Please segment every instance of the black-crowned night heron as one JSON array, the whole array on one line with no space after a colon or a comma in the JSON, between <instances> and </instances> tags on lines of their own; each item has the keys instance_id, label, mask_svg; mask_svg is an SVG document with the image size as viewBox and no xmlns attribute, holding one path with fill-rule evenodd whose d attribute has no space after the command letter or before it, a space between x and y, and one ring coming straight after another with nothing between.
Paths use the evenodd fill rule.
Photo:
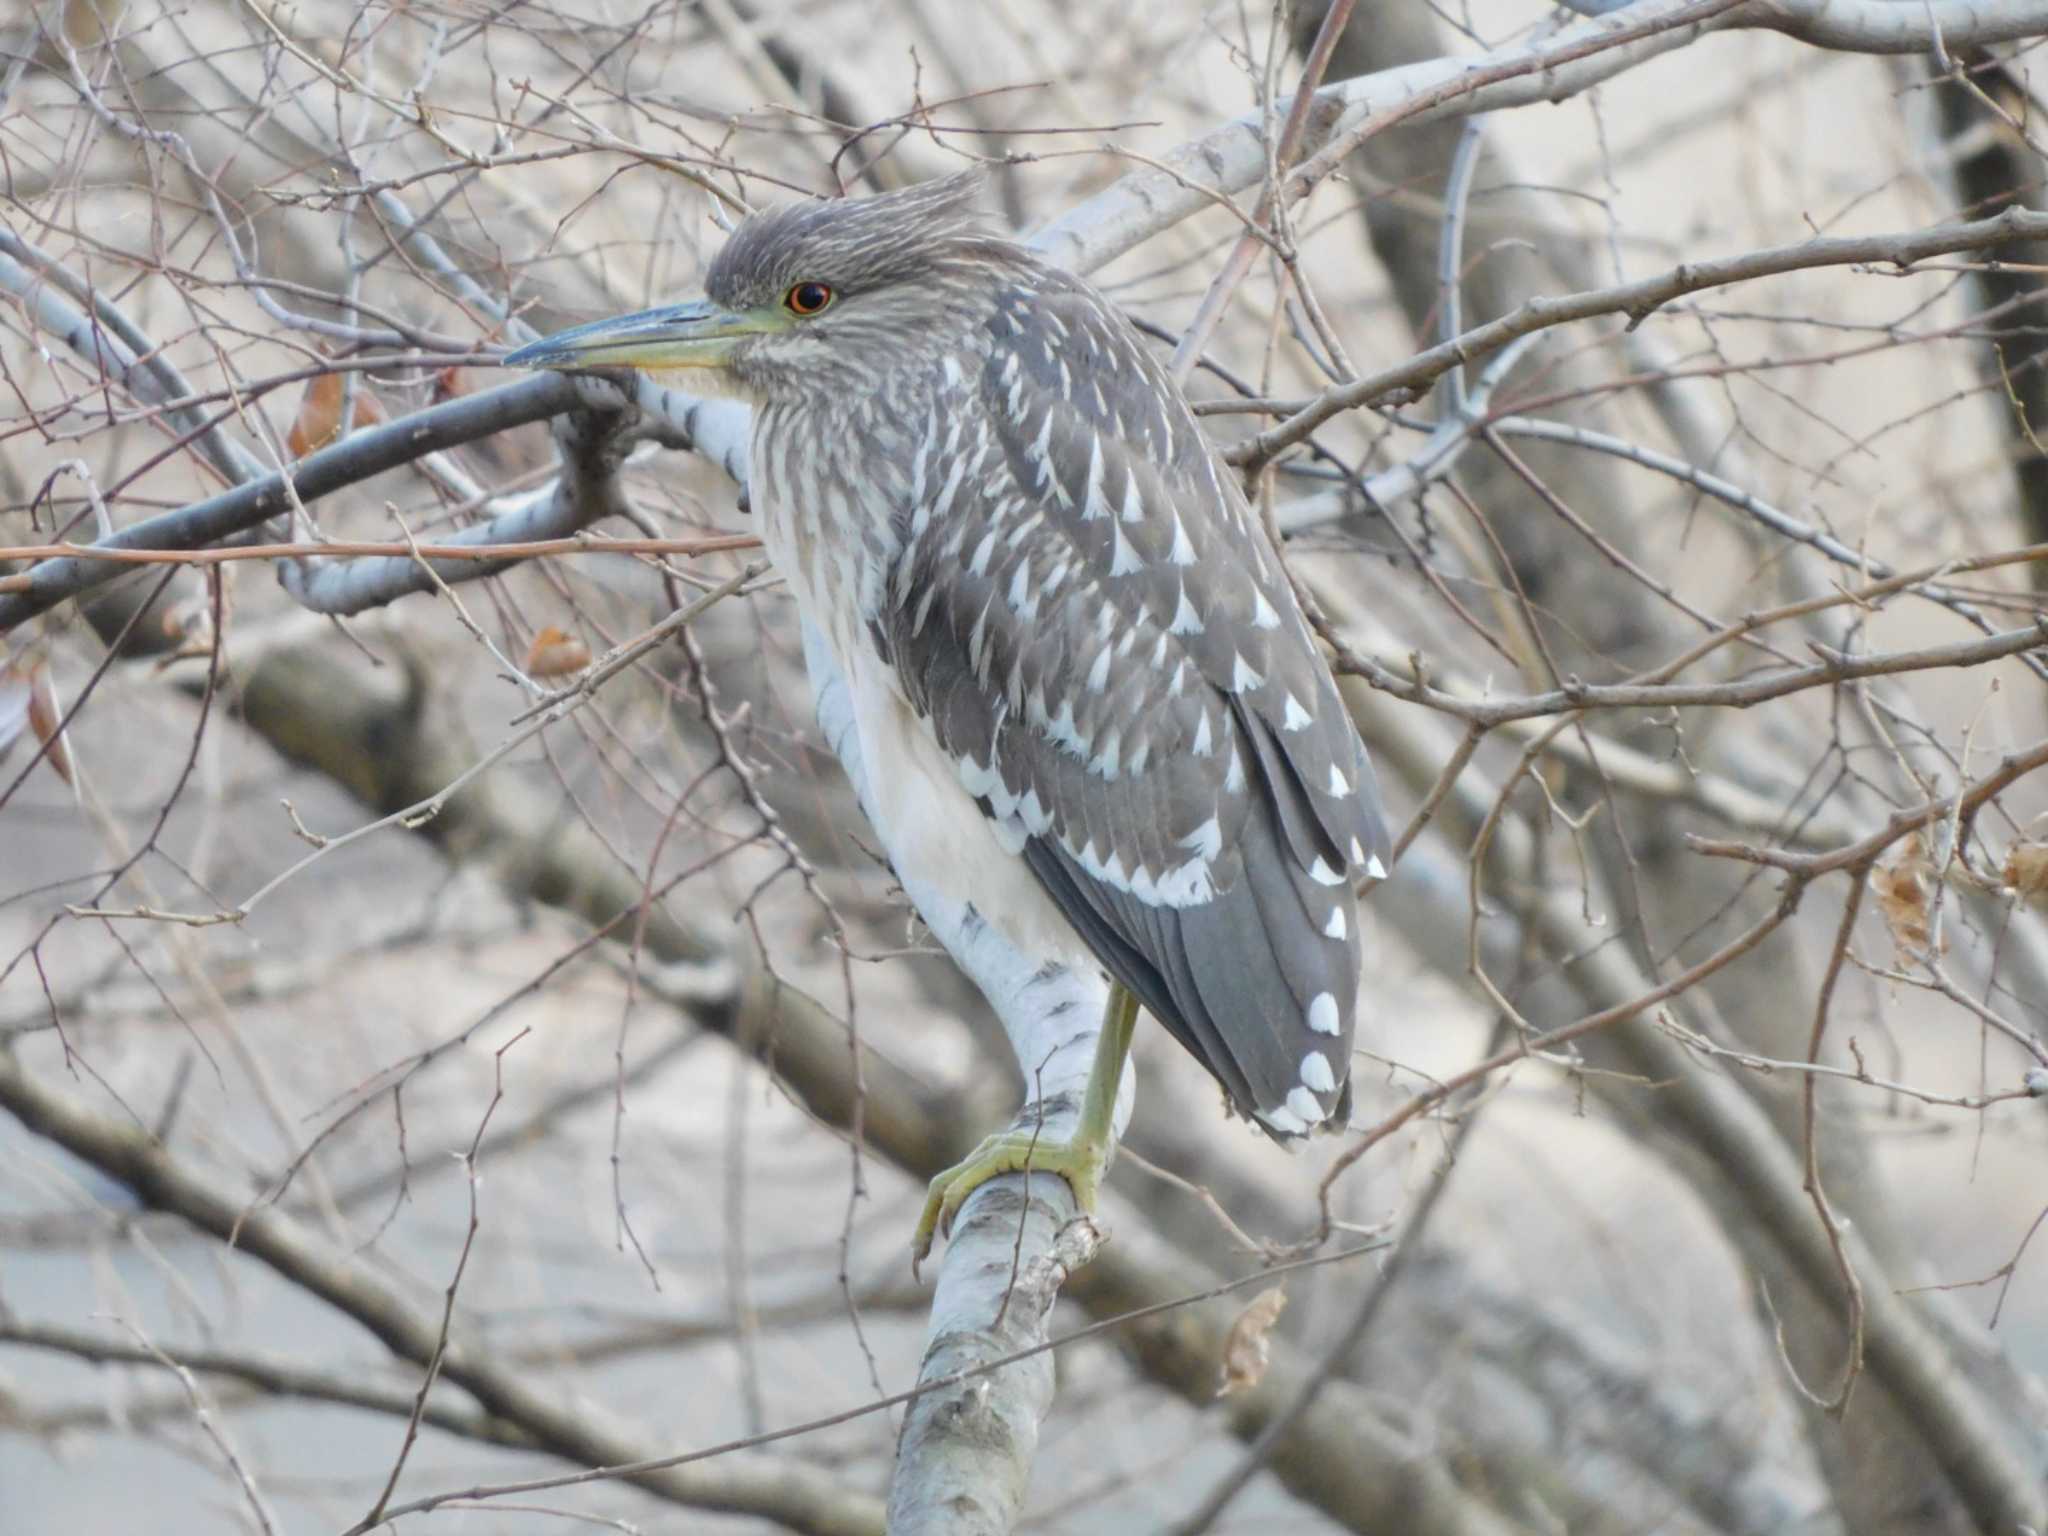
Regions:
<instances>
[{"instance_id":1,"label":"black-crowned night heron","mask_svg":"<svg viewBox=\"0 0 2048 1536\"><path fill-rule=\"evenodd\" d=\"M1112 994L1075 1139L1052 1146L1019 1132L995 1137L932 1183L915 1250L990 1176L1026 1169L1060 1172L1090 1210L1113 1143L1112 1114L1139 1001L1218 1079L1235 1107L1284 1140L1343 1116L1361 960L1354 881L1384 875L1389 849L1373 773L1267 534L1231 474L1219 468L1180 389L1116 308L1085 283L979 225L972 180L955 178L878 198L797 204L747 219L709 268L706 300L584 325L511 353L513 366L695 371L684 386L752 402L750 494L769 556L846 676L878 828L895 861L996 924L1024 954L1106 968Z\"/></svg>"}]
</instances>

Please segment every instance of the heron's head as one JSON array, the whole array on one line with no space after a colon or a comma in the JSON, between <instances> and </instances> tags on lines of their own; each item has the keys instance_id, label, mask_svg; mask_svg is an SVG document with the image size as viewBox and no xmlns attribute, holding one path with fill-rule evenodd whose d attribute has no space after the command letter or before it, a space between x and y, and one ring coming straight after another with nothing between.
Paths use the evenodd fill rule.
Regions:
<instances>
[{"instance_id":1,"label":"heron's head","mask_svg":"<svg viewBox=\"0 0 2048 1536\"><path fill-rule=\"evenodd\" d=\"M935 365L977 313L986 310L1025 257L1020 249L989 234L973 210L980 178L971 173L876 197L802 202L751 216L738 228L707 271L706 298L581 325L520 348L502 359L507 366L572 370L624 368L654 373L692 371L672 382L694 393L735 395L757 401L838 395L882 387L895 370Z\"/></svg>"}]
</instances>

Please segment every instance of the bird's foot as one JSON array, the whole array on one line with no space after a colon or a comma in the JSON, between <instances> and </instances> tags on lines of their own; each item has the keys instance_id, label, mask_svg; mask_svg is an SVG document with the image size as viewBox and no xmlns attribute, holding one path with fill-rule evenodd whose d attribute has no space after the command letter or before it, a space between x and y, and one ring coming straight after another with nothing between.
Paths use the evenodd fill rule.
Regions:
<instances>
[{"instance_id":1,"label":"bird's foot","mask_svg":"<svg viewBox=\"0 0 2048 1536\"><path fill-rule=\"evenodd\" d=\"M1011 1173L1053 1174L1065 1179L1071 1187L1081 1213L1093 1215L1098 1191L1109 1160L1109 1145L1080 1135L1069 1141L1052 1140L1028 1131L1011 1130L987 1137L970 1156L932 1179L913 1240L913 1274L915 1278L938 1233L949 1232L957 1213L974 1191L992 1178Z\"/></svg>"}]
</instances>

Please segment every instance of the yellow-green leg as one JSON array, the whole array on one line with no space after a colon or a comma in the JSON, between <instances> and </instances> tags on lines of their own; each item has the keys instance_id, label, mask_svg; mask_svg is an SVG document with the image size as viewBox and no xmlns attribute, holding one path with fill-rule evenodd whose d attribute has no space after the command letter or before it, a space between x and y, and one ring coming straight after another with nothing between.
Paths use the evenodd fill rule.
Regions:
<instances>
[{"instance_id":1,"label":"yellow-green leg","mask_svg":"<svg viewBox=\"0 0 2048 1536\"><path fill-rule=\"evenodd\" d=\"M1026 1171L1056 1174L1068 1180L1080 1210L1092 1214L1114 1141L1113 1123L1117 1094L1133 1036L1138 1008L1137 997L1121 984L1113 981L1075 1135L1068 1141L1049 1140L1033 1132L1015 1129L987 1137L968 1158L932 1179L913 1241L913 1273L929 1253L936 1232L947 1231L964 1202L980 1185L999 1175Z\"/></svg>"}]
</instances>

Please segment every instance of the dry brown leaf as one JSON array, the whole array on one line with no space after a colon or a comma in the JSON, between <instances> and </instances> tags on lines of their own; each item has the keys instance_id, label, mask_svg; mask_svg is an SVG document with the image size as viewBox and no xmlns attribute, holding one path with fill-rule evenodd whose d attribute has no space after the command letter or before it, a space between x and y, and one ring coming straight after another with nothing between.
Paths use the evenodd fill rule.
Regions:
<instances>
[{"instance_id":1,"label":"dry brown leaf","mask_svg":"<svg viewBox=\"0 0 2048 1536\"><path fill-rule=\"evenodd\" d=\"M46 749L44 757L68 785L73 783L73 763L62 728L63 711L45 660L38 658L20 658L0 668L0 756L4 756L26 726Z\"/></svg>"},{"instance_id":2,"label":"dry brown leaf","mask_svg":"<svg viewBox=\"0 0 2048 1536\"><path fill-rule=\"evenodd\" d=\"M535 635L526 657L525 668L529 676L537 678L559 677L582 671L590 664L591 654L584 642L553 625L547 625Z\"/></svg>"},{"instance_id":3,"label":"dry brown leaf","mask_svg":"<svg viewBox=\"0 0 2048 1536\"><path fill-rule=\"evenodd\" d=\"M2003 883L2023 900L2039 905L2048 905L2048 842L2024 841L2014 845L2009 853L2003 871Z\"/></svg>"},{"instance_id":4,"label":"dry brown leaf","mask_svg":"<svg viewBox=\"0 0 2048 1536\"><path fill-rule=\"evenodd\" d=\"M1930 941L1929 921L1933 874L1918 833L1906 839L1897 858L1889 865L1873 868L1869 882L1896 945L1902 949L1925 949Z\"/></svg>"},{"instance_id":5,"label":"dry brown leaf","mask_svg":"<svg viewBox=\"0 0 2048 1536\"><path fill-rule=\"evenodd\" d=\"M339 425L345 388L342 374L322 374L308 384L299 413L286 437L287 448L295 458L302 458L334 441L340 434ZM359 382L355 390L352 417L352 429L376 423L385 419L383 410L370 390Z\"/></svg>"},{"instance_id":6,"label":"dry brown leaf","mask_svg":"<svg viewBox=\"0 0 2048 1536\"><path fill-rule=\"evenodd\" d=\"M1222 1397L1256 1387L1263 1378L1269 1364L1269 1336L1287 1303L1283 1287L1275 1286L1261 1293L1248 1304L1229 1328L1223 1349L1216 1395Z\"/></svg>"},{"instance_id":7,"label":"dry brown leaf","mask_svg":"<svg viewBox=\"0 0 2048 1536\"><path fill-rule=\"evenodd\" d=\"M0 667L0 759L4 759L28 722L31 693L27 669L19 664L11 662Z\"/></svg>"},{"instance_id":8,"label":"dry brown leaf","mask_svg":"<svg viewBox=\"0 0 2048 1536\"><path fill-rule=\"evenodd\" d=\"M73 765L67 742L62 729L63 712L46 664L38 664L30 674L29 723L39 741L47 747L46 759L68 785L73 784Z\"/></svg>"}]
</instances>

